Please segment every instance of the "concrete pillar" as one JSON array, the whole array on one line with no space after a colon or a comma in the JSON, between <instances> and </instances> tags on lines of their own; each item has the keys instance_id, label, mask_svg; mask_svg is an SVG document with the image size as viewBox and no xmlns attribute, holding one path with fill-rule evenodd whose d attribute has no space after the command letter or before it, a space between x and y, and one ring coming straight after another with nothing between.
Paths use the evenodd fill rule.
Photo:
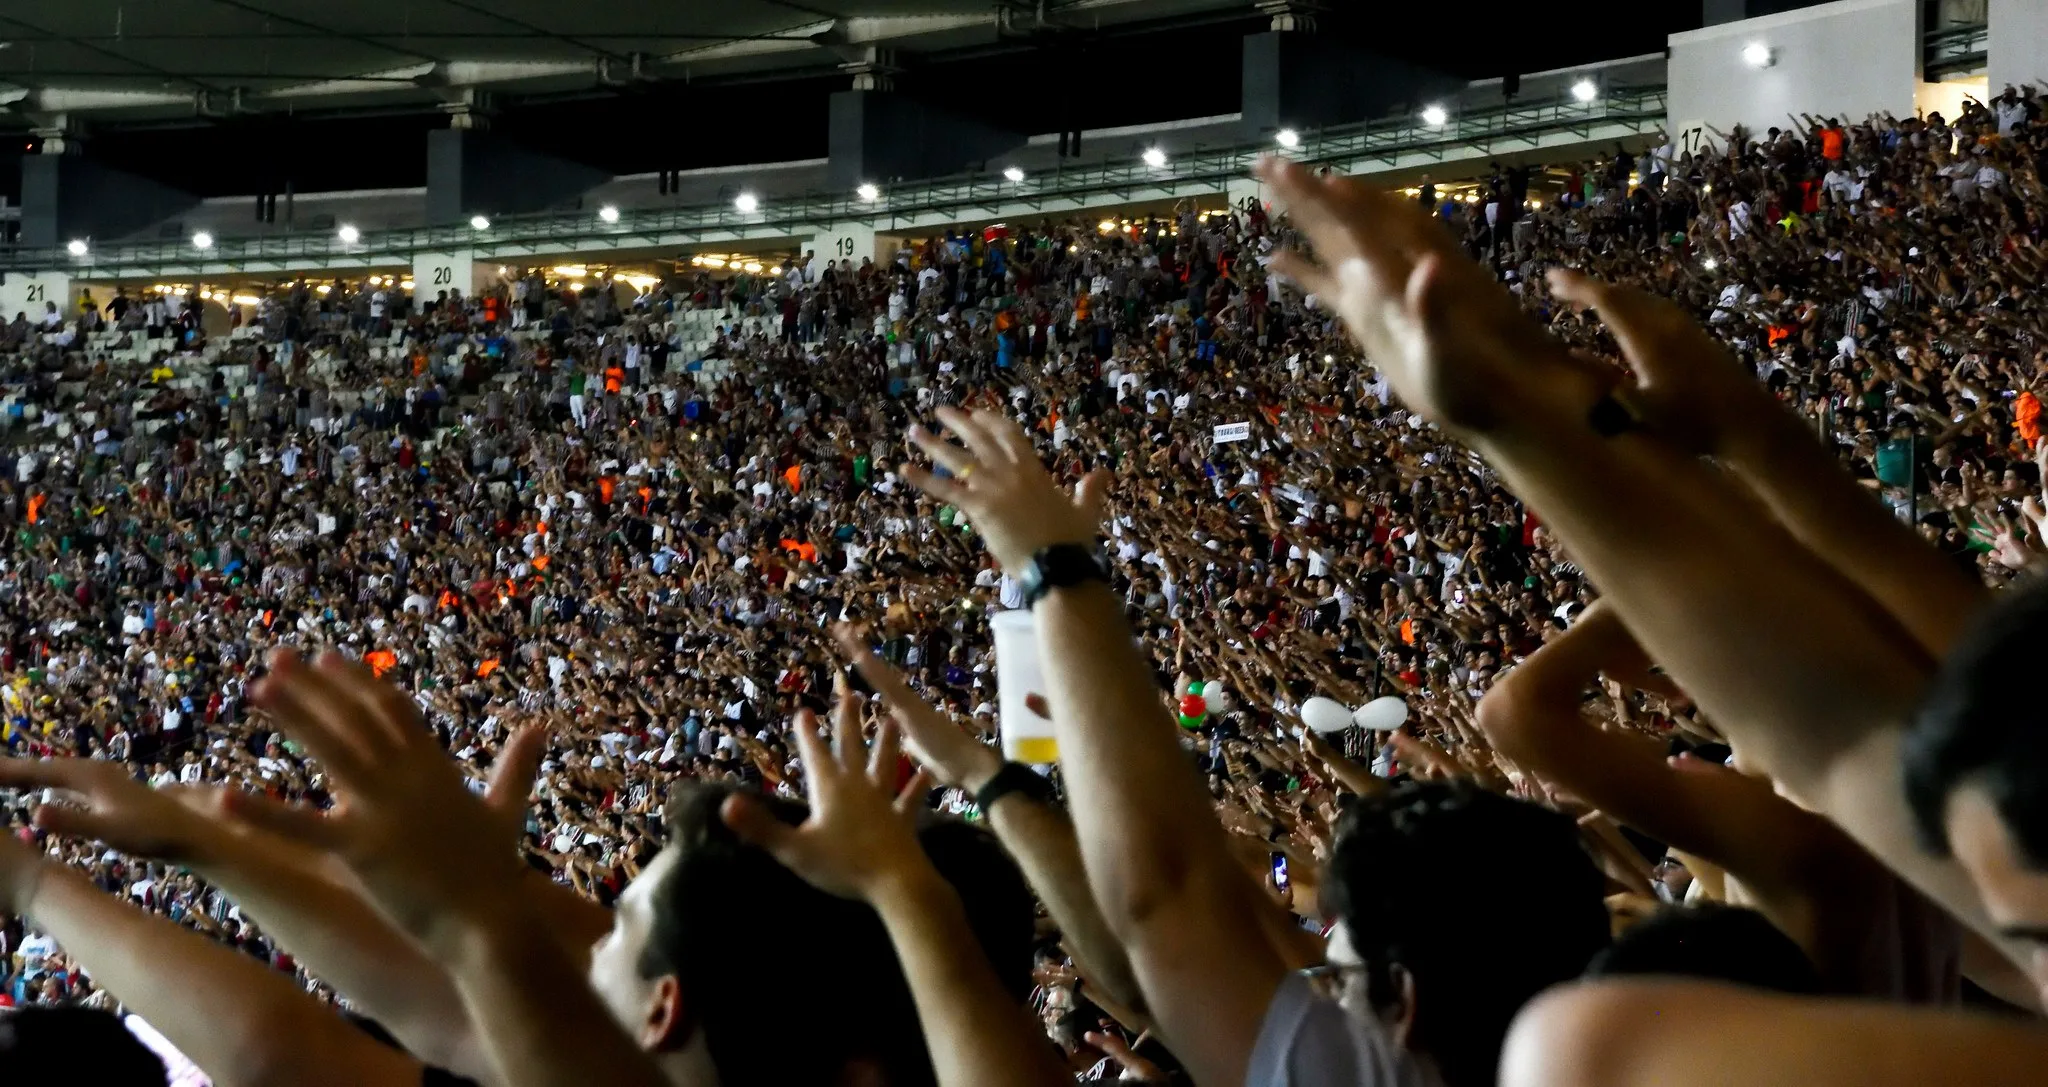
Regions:
<instances>
[{"instance_id":1,"label":"concrete pillar","mask_svg":"<svg viewBox=\"0 0 2048 1087\"><path fill-rule=\"evenodd\" d=\"M1990 0L1988 18L1987 90L1992 95L2000 94L2005 86L2032 83L2038 90L2048 90L2048 5L2038 0Z\"/></svg>"},{"instance_id":2,"label":"concrete pillar","mask_svg":"<svg viewBox=\"0 0 2048 1087\"><path fill-rule=\"evenodd\" d=\"M426 209L430 225L445 226L467 222L472 216L540 212L571 201L612 178L609 172L519 147L496 133L475 127L440 129L428 133ZM459 114L474 123L478 114Z\"/></svg>"},{"instance_id":3,"label":"concrete pillar","mask_svg":"<svg viewBox=\"0 0 2048 1087\"><path fill-rule=\"evenodd\" d=\"M862 184L934 177L967 169L1021 147L1027 137L884 90L859 89L833 93L829 107L828 146L828 185L844 192Z\"/></svg>"}]
</instances>

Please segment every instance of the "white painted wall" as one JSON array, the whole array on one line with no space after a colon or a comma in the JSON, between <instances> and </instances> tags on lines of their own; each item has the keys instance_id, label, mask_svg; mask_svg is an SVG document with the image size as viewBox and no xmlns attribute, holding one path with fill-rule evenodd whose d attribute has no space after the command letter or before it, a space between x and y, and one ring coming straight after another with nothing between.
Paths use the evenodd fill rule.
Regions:
<instances>
[{"instance_id":1,"label":"white painted wall","mask_svg":"<svg viewBox=\"0 0 2048 1087\"><path fill-rule=\"evenodd\" d=\"M466 297L476 294L476 261L474 250L465 249L447 252L415 254L413 268L414 298L422 302L437 298L440 292L458 290Z\"/></svg>"},{"instance_id":2,"label":"white painted wall","mask_svg":"<svg viewBox=\"0 0 2048 1087\"><path fill-rule=\"evenodd\" d=\"M2031 83L2038 88L2048 89L2048 3L2043 0L1989 0L1988 84L1992 94L1999 94L2004 86Z\"/></svg>"},{"instance_id":3,"label":"white painted wall","mask_svg":"<svg viewBox=\"0 0 2048 1087\"><path fill-rule=\"evenodd\" d=\"M0 273L0 323L10 323L17 313L26 313L30 322L40 322L46 310L45 302L55 302L67 320L77 315L75 300L72 296L70 276L61 272L21 273Z\"/></svg>"},{"instance_id":4,"label":"white painted wall","mask_svg":"<svg viewBox=\"0 0 2048 1087\"><path fill-rule=\"evenodd\" d=\"M1809 113L1851 121L1882 110L1903 117L1913 115L1921 68L1920 5L1918 0L1840 0L1834 3L1676 34L1669 38L1669 115L1675 130L1703 121L1727 132L1737 122L1757 132L1788 125L1788 114ZM1759 42L1774 50L1774 63L1763 69L1751 68L1742 57L1746 45ZM2044 0L2014 0L2040 5Z\"/></svg>"}]
</instances>

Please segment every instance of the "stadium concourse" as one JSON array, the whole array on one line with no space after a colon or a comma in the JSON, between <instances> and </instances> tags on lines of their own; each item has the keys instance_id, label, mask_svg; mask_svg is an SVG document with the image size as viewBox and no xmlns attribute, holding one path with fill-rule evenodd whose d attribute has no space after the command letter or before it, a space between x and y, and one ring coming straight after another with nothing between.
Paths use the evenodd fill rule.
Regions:
<instances>
[{"instance_id":1,"label":"stadium concourse","mask_svg":"<svg viewBox=\"0 0 2048 1087\"><path fill-rule=\"evenodd\" d=\"M163 1082L163 1066L92 1009L121 1012L175 1074L189 1062L215 1083L1047 1084L1071 1079L1255 1084L2030 1083L2048 1068L2038 941L2048 926L2048 800L2034 666L2045 604L2028 574L2048 553L2042 438L2045 104L2028 89L1946 118L1846 118L1561 167L1562 189L1533 194L1524 170L1478 178L1472 200L1375 192L1275 160L1259 168L1273 201L1202 213L1191 203L1116 231L1064 220L934 232L880 261L788 259L754 274L699 268L627 293L554 290L537 271L474 298L351 283L270 290L232 334L206 334L196 299L125 293L15 316L0 334L10 398L0 648L10 835L0 846L0 1061L46 1061L89 1083ZM1034 736L1058 767L1004 761Z\"/></svg>"}]
</instances>

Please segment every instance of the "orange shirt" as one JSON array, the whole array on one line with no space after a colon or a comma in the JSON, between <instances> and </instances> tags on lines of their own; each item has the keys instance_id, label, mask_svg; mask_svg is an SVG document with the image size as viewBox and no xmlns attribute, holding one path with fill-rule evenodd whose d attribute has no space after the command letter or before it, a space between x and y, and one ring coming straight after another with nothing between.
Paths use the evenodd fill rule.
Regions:
<instances>
[{"instance_id":1,"label":"orange shirt","mask_svg":"<svg viewBox=\"0 0 2048 1087\"><path fill-rule=\"evenodd\" d=\"M801 465L793 465L783 473L783 477L791 488L793 493L801 491Z\"/></svg>"},{"instance_id":2,"label":"orange shirt","mask_svg":"<svg viewBox=\"0 0 2048 1087\"><path fill-rule=\"evenodd\" d=\"M371 668L374 675L381 678L387 672L396 666L397 660L395 653L389 650L379 649L366 654L364 660Z\"/></svg>"},{"instance_id":3,"label":"orange shirt","mask_svg":"<svg viewBox=\"0 0 2048 1087\"><path fill-rule=\"evenodd\" d=\"M623 369L615 365L607 368L604 372L605 388L608 393L618 393L622 385L624 374Z\"/></svg>"},{"instance_id":4,"label":"orange shirt","mask_svg":"<svg viewBox=\"0 0 2048 1087\"><path fill-rule=\"evenodd\" d=\"M2021 436L2026 440L2030 447L2038 443L2042 435L2040 419L2042 406L2038 398L2030 391L2022 391L2015 400L2015 425Z\"/></svg>"}]
</instances>

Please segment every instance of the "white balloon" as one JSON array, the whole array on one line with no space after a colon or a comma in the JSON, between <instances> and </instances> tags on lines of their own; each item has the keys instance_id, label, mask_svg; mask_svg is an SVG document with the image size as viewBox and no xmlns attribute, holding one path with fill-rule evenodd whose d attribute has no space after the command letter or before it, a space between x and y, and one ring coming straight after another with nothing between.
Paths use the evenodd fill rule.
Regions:
<instances>
[{"instance_id":1,"label":"white balloon","mask_svg":"<svg viewBox=\"0 0 2048 1087\"><path fill-rule=\"evenodd\" d=\"M1301 708L1300 716L1304 724L1314 731L1325 734L1339 732L1352 725L1352 713L1341 703L1323 696L1314 696L1305 701Z\"/></svg>"},{"instance_id":2,"label":"white balloon","mask_svg":"<svg viewBox=\"0 0 2048 1087\"><path fill-rule=\"evenodd\" d=\"M1349 719L1360 728L1377 731L1393 731L1399 729L1409 717L1409 710L1405 700L1398 696L1385 696L1360 707Z\"/></svg>"},{"instance_id":3,"label":"white balloon","mask_svg":"<svg viewBox=\"0 0 2048 1087\"><path fill-rule=\"evenodd\" d=\"M1203 696L1211 713L1226 712L1234 707L1234 703L1229 691L1219 683L1213 681L1204 685Z\"/></svg>"}]
</instances>

